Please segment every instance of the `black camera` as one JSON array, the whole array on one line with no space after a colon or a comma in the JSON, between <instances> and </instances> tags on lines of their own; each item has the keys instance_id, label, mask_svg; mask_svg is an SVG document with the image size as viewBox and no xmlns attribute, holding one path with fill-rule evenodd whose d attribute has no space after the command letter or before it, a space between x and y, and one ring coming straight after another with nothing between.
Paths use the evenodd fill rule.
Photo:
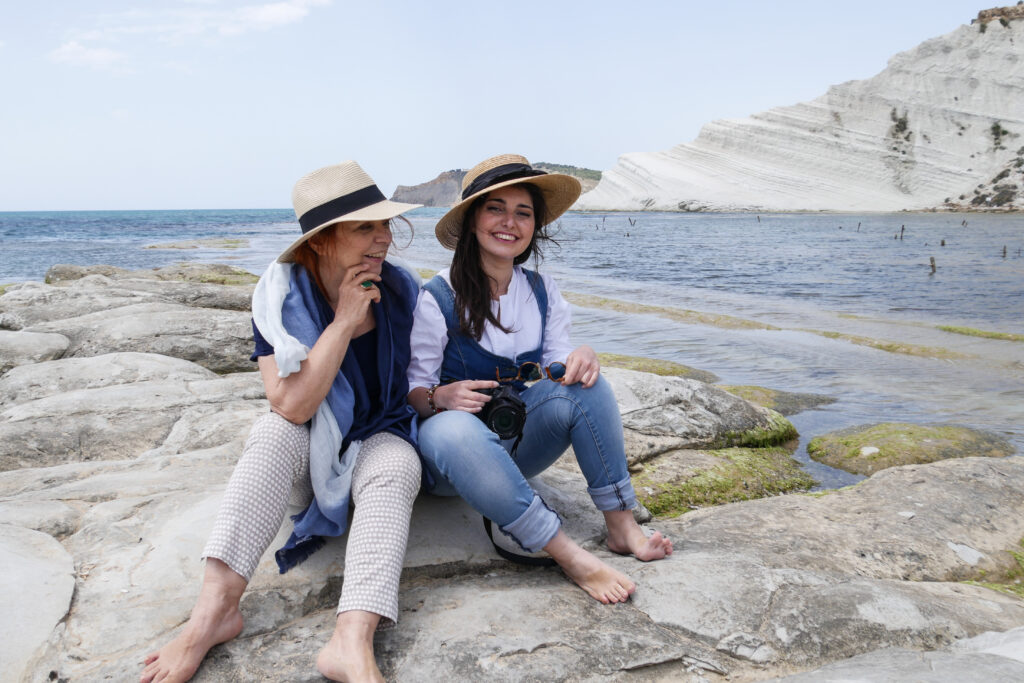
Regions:
<instances>
[{"instance_id":1,"label":"black camera","mask_svg":"<svg viewBox=\"0 0 1024 683\"><path fill-rule=\"evenodd\" d=\"M522 434L527 415L526 405L513 385L502 385L494 388L477 389L477 391L491 396L491 400L485 403L481 411L477 414L487 427L502 439L518 438Z\"/></svg>"}]
</instances>

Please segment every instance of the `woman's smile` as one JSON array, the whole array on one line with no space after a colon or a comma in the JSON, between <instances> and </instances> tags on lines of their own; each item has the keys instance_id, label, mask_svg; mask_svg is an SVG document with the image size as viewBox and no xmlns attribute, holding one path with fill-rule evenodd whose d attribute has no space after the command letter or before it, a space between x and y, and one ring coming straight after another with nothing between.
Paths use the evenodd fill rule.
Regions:
<instances>
[{"instance_id":1,"label":"woman's smile","mask_svg":"<svg viewBox=\"0 0 1024 683\"><path fill-rule=\"evenodd\" d=\"M481 249L484 255L502 260L512 260L528 248L535 229L535 220L533 204L529 192L520 187L513 185L492 191L476 211L475 216L475 233Z\"/></svg>"}]
</instances>

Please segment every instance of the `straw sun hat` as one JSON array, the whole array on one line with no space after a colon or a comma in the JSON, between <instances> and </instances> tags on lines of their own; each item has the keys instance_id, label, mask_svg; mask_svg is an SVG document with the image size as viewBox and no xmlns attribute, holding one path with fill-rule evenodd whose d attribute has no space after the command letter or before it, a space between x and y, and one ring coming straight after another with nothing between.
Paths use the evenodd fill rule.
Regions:
<instances>
[{"instance_id":1,"label":"straw sun hat","mask_svg":"<svg viewBox=\"0 0 1024 683\"><path fill-rule=\"evenodd\" d=\"M458 241L465 215L475 199L493 190L515 184L528 183L538 187L544 196L548 211L547 221L554 221L573 205L581 193L581 185L577 179L566 174L550 173L533 168L525 157L519 155L505 154L489 158L475 166L467 172L462 182L462 199L438 221L435 231L438 240L446 248L454 250Z\"/></svg>"},{"instance_id":2,"label":"straw sun hat","mask_svg":"<svg viewBox=\"0 0 1024 683\"><path fill-rule=\"evenodd\" d=\"M329 226L340 222L388 220L422 205L392 202L386 198L368 174L355 161L345 161L338 164L321 168L304 176L295 184L292 194L293 206L303 234L288 247L278 258L279 263L292 261L295 249L313 236Z\"/></svg>"}]
</instances>

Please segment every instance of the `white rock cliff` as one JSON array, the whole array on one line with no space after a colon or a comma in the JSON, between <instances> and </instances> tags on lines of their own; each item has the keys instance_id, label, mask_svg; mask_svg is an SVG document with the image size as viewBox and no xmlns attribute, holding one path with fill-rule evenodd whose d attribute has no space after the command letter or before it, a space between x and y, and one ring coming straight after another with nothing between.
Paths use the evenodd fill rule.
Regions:
<instances>
[{"instance_id":1,"label":"white rock cliff","mask_svg":"<svg viewBox=\"0 0 1024 683\"><path fill-rule=\"evenodd\" d=\"M892 57L886 69L872 78L834 86L824 95L812 101L766 111L742 119L718 120L704 126L697 139L662 152L624 154L613 169L605 171L597 188L583 196L574 208L584 210L765 210L889 211L926 209L946 204L989 208L1001 190L1001 207L1023 206L1024 159L1024 16L1013 6Z\"/></svg>"}]
</instances>

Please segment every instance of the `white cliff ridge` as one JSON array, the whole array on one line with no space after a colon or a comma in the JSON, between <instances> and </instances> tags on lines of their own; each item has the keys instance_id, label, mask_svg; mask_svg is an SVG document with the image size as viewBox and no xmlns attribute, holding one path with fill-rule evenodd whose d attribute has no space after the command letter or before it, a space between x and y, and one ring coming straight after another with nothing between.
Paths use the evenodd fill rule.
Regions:
<instances>
[{"instance_id":1,"label":"white cliff ridge","mask_svg":"<svg viewBox=\"0 0 1024 683\"><path fill-rule=\"evenodd\" d=\"M766 111L742 119L718 120L704 126L697 139L662 152L625 154L573 208L584 210L804 210L871 211L914 210L949 205L993 206L993 197L1004 208L1024 205L1024 89L1024 11L1024 7L1014 7L960 28L892 57L886 69L872 78L834 86L824 95L812 101Z\"/></svg>"}]
</instances>

